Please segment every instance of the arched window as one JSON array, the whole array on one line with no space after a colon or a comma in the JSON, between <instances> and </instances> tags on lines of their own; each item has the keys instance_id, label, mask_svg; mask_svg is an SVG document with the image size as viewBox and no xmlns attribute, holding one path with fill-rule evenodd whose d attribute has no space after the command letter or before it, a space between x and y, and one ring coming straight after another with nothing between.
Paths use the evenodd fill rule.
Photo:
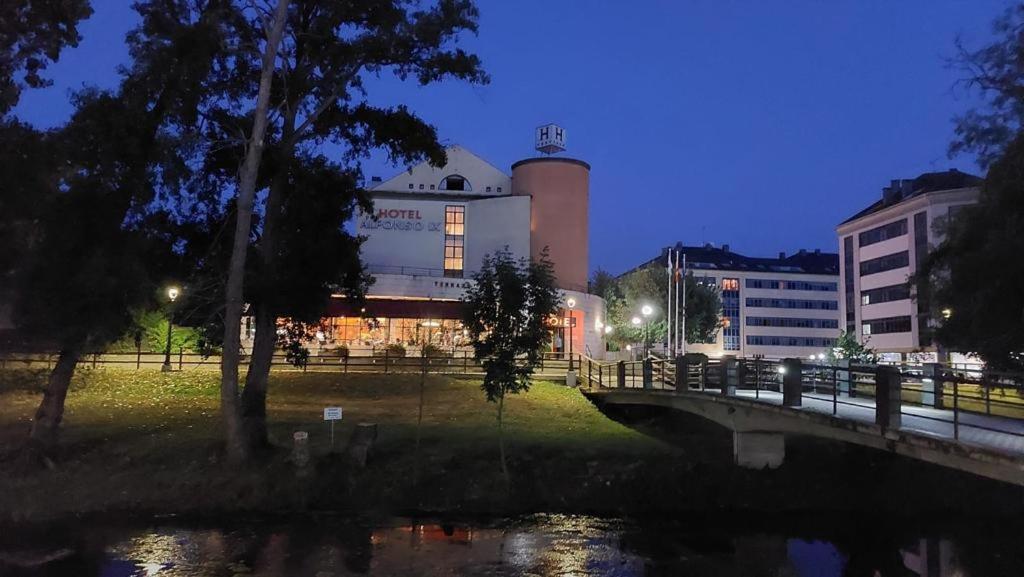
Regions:
<instances>
[{"instance_id":1,"label":"arched window","mask_svg":"<svg viewBox=\"0 0 1024 577\"><path fill-rule=\"evenodd\" d=\"M442 180L439 186L439 190L460 191L471 191L472 188L468 180L466 180L463 176L455 174L457 175L449 175Z\"/></svg>"}]
</instances>

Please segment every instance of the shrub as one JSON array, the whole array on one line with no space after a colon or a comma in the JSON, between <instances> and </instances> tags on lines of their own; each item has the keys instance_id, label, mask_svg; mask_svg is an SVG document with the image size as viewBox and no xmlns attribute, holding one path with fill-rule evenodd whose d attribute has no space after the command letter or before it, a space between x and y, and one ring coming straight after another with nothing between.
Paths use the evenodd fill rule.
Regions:
<instances>
[{"instance_id":1,"label":"shrub","mask_svg":"<svg viewBox=\"0 0 1024 577\"><path fill-rule=\"evenodd\" d=\"M426 344L422 346L421 355L425 357L451 357L452 353L451 351L432 344Z\"/></svg>"},{"instance_id":2,"label":"shrub","mask_svg":"<svg viewBox=\"0 0 1024 577\"><path fill-rule=\"evenodd\" d=\"M374 356L382 357L386 354L388 357L399 358L405 357L407 352L405 347L401 344L397 343L387 345L383 350L374 351Z\"/></svg>"}]
</instances>

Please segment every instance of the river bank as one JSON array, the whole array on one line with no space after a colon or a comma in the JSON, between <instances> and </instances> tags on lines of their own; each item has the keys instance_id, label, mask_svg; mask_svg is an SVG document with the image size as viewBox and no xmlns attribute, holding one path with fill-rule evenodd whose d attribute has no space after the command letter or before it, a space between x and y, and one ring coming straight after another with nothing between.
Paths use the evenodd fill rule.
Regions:
<instances>
[{"instance_id":1,"label":"river bank","mask_svg":"<svg viewBox=\"0 0 1024 577\"><path fill-rule=\"evenodd\" d=\"M68 404L62 447L54 468L26 473L11 466L38 399L43 375L17 371L0 371L0 524L25 525L75 517L176 515L206 517L329 511L364 514L520 515L539 512L608 515L662 515L674 512L862 513L1015 515L1024 508L1021 490L867 449L795 438L787 443L787 462L777 470L752 471L732 466L730 434L709 424L663 412L630 412L605 416L576 390L543 381L506 403L506 438L511 482L506 484L500 470L494 405L485 401L478 382L432 375L427 378L420 449L416 450L419 380L417 375L347 375L316 373L274 373L268 407L271 436L277 449L244 469L226 466L220 449L217 375L203 372L163 373L102 369L77 373ZM357 422L376 422L380 433L367 467L357 470L342 456L346 442ZM307 471L298 471L288 456L293 431L309 431L312 459ZM322 411L327 405L345 408L332 449Z\"/></svg>"}]
</instances>

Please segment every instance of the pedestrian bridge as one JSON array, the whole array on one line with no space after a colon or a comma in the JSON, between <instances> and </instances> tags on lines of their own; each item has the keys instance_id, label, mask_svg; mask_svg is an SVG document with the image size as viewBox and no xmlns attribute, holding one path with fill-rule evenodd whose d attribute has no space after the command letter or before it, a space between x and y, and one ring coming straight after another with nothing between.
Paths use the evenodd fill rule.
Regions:
<instances>
[{"instance_id":1,"label":"pedestrian bridge","mask_svg":"<svg viewBox=\"0 0 1024 577\"><path fill-rule=\"evenodd\" d=\"M756 468L781 466L785 456L785 438L789 435L805 435L861 445L1024 487L1024 380L1022 376L963 370L937 365L917 367L809 364L795 358L779 362L728 357L709 361L696 354L671 360L650 359L632 362L604 363L584 357L579 364L579 378L584 394L598 405L642 405L663 407L703 417L732 431L734 460L741 466Z\"/></svg>"}]
</instances>

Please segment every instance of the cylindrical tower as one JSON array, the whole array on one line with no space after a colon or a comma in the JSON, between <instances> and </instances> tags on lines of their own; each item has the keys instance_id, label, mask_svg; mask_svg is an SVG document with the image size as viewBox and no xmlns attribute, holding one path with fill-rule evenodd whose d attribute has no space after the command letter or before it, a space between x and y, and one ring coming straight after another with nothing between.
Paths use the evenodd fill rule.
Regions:
<instances>
[{"instance_id":1,"label":"cylindrical tower","mask_svg":"<svg viewBox=\"0 0 1024 577\"><path fill-rule=\"evenodd\" d=\"M558 286L563 289L583 292L587 291L589 246L588 221L589 183L590 165L577 159L558 157L541 157L522 160L512 165L512 186L514 195L531 196L531 236L530 241L531 257L536 259L546 246L549 250L549 257L553 263Z\"/></svg>"}]
</instances>

